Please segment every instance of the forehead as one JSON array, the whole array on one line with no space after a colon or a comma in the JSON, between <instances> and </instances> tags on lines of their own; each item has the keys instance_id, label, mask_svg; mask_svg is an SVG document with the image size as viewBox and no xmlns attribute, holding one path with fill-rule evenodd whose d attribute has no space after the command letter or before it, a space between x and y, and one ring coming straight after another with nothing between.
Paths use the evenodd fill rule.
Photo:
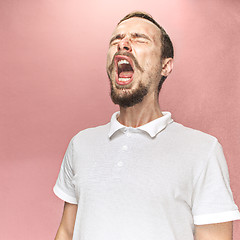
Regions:
<instances>
[{"instance_id":1,"label":"forehead","mask_svg":"<svg viewBox=\"0 0 240 240\"><path fill-rule=\"evenodd\" d=\"M137 17L135 17L125 20L118 25L115 29L112 35L120 34L137 33L143 33L147 35L152 39L158 41L159 41L160 37L160 30L156 25L149 21L149 20Z\"/></svg>"}]
</instances>

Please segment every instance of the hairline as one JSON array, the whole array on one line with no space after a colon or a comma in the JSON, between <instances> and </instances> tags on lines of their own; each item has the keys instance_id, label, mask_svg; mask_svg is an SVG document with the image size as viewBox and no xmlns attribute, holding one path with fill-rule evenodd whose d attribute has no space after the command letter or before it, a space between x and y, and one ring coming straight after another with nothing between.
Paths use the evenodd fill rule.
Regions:
<instances>
[{"instance_id":1,"label":"hairline","mask_svg":"<svg viewBox=\"0 0 240 240\"><path fill-rule=\"evenodd\" d=\"M161 27L150 20L149 19L138 16L132 16L132 17L122 20L119 22L118 22L117 26L118 26L122 23L128 20L135 18L141 19L147 22L149 22L158 28L160 31L161 33Z\"/></svg>"},{"instance_id":2,"label":"hairline","mask_svg":"<svg viewBox=\"0 0 240 240\"><path fill-rule=\"evenodd\" d=\"M130 13L120 20L117 25L118 26L123 22L129 19L136 17L140 18L145 19L157 26L160 31L160 41L161 57L161 61L168 58L174 58L174 51L172 42L169 36L163 27L149 14L145 12L137 11ZM167 77L168 76L162 76L159 82L158 89L158 96L162 86L162 85Z\"/></svg>"},{"instance_id":3,"label":"hairline","mask_svg":"<svg viewBox=\"0 0 240 240\"><path fill-rule=\"evenodd\" d=\"M159 29L160 35L160 39L161 41L159 42L162 42L162 34L163 36L161 27L150 20L139 16L134 16L129 18L128 18L124 20L121 20L117 25L117 27L122 23L126 21L131 19L136 18L143 20L144 20L144 21L149 23L149 22L156 27L157 27L158 31Z\"/></svg>"}]
</instances>

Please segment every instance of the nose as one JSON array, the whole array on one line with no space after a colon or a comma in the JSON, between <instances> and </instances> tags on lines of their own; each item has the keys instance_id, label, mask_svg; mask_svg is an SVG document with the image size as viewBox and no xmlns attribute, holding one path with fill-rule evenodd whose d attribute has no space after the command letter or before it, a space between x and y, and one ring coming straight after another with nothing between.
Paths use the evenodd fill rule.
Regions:
<instances>
[{"instance_id":1,"label":"nose","mask_svg":"<svg viewBox=\"0 0 240 240\"><path fill-rule=\"evenodd\" d=\"M125 38L124 38L119 42L118 47L118 51L123 50L129 52L133 51L132 50L131 45L129 39Z\"/></svg>"}]
</instances>

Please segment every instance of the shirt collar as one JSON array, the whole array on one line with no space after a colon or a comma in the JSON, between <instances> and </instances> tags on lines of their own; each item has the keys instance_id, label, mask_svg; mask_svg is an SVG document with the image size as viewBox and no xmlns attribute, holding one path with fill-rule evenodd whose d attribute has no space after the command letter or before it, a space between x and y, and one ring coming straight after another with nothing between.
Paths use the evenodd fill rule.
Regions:
<instances>
[{"instance_id":1,"label":"shirt collar","mask_svg":"<svg viewBox=\"0 0 240 240\"><path fill-rule=\"evenodd\" d=\"M173 120L171 117L171 113L169 112L162 112L163 114L163 116L152 121L146 124L136 128L146 132L153 138L154 137L161 131L166 128L167 125L173 122ZM119 114L119 112L115 112L112 116L110 124L110 129L108 134L109 138L117 131L121 129L127 128L127 127L118 122L117 118Z\"/></svg>"}]
</instances>

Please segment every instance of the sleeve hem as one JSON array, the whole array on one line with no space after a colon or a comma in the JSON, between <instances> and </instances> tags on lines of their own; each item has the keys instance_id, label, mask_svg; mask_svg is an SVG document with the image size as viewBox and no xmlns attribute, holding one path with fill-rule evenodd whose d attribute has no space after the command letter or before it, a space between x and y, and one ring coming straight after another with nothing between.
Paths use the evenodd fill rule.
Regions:
<instances>
[{"instance_id":1,"label":"sleeve hem","mask_svg":"<svg viewBox=\"0 0 240 240\"><path fill-rule=\"evenodd\" d=\"M217 213L211 214L205 214L201 215L193 216L195 226L196 225L198 225L211 224L225 222L237 220L240 220L240 214L238 210L233 210L235 211L230 211Z\"/></svg>"},{"instance_id":2,"label":"sleeve hem","mask_svg":"<svg viewBox=\"0 0 240 240\"><path fill-rule=\"evenodd\" d=\"M70 196L64 192L56 185L55 185L53 189L53 191L57 197L58 197L64 201L72 204L77 204L76 198L75 198L71 196Z\"/></svg>"}]
</instances>

